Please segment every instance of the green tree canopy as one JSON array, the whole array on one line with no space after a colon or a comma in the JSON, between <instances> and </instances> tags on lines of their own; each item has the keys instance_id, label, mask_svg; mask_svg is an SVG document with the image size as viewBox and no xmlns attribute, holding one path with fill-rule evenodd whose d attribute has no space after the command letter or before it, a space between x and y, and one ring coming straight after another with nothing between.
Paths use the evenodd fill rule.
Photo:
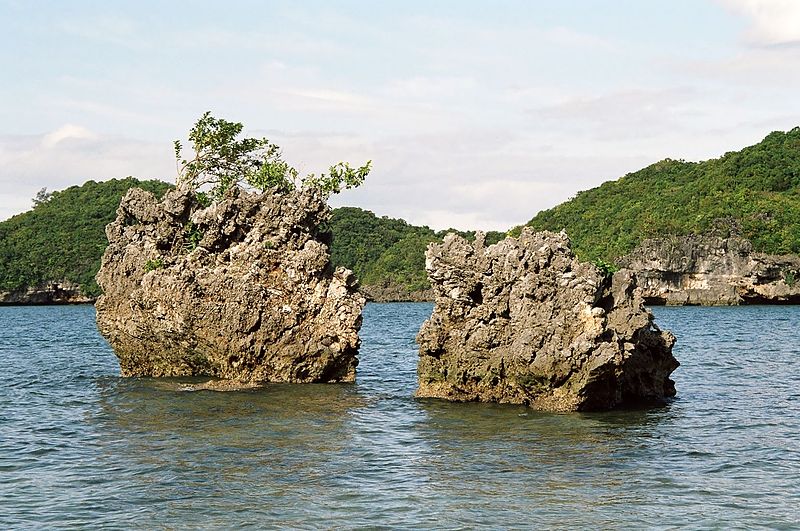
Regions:
<instances>
[{"instance_id":1,"label":"green tree canopy","mask_svg":"<svg viewBox=\"0 0 800 531\"><path fill-rule=\"evenodd\" d=\"M770 253L800 253L800 127L786 132L773 132L760 143L737 152L730 152L719 158L697 163L667 159L590 190L579 192L573 199L538 214L526 224L537 230L566 230L579 257L585 260L601 259L611 262L630 251L644 239L657 236L717 233L721 235L738 234L751 240L755 250Z\"/></svg>"},{"instance_id":2,"label":"green tree canopy","mask_svg":"<svg viewBox=\"0 0 800 531\"><path fill-rule=\"evenodd\" d=\"M105 226L116 218L116 210L122 197L129 188L136 186L155 193L158 197L172 186L161 181L140 181L130 177L122 180L114 179L102 182L89 181L82 185L43 195L38 193L35 208L0 223L0 291L14 291L54 281L69 281L79 285L86 294L93 296L100 294L94 278L100 264L100 259L107 245Z\"/></svg>"},{"instance_id":3,"label":"green tree canopy","mask_svg":"<svg viewBox=\"0 0 800 531\"><path fill-rule=\"evenodd\" d=\"M327 174L299 176L299 172L282 158L280 148L265 138L239 138L244 127L241 123L214 118L209 111L203 114L190 131L188 137L192 147L192 154L185 158L182 143L178 140L173 142L178 171L177 186L199 191L204 187L210 187L212 199L220 198L233 185L247 185L261 191L272 189L287 191L300 187L314 188L327 195L338 193L343 189L348 189L361 185L371 170L371 161L355 169L345 162L340 162L331 166Z\"/></svg>"}]
</instances>

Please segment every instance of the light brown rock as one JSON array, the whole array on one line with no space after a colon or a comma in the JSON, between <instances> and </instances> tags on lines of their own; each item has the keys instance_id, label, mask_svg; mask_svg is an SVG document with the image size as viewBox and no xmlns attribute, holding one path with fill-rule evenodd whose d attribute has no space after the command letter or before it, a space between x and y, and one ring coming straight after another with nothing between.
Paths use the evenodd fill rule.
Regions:
<instances>
[{"instance_id":1,"label":"light brown rock","mask_svg":"<svg viewBox=\"0 0 800 531\"><path fill-rule=\"evenodd\" d=\"M633 403L660 401L675 394L674 382L668 377L679 364L672 355L673 335L656 327L630 272L621 272L608 279L592 264L578 262L572 252L566 234L534 233L526 227L518 239L509 238L486 248L480 233L473 245L457 235L449 234L442 243L428 246L426 267L436 298L433 314L422 326L417 338L420 348L417 396L462 401L489 401L530 405L536 409L560 411L605 409Z\"/></svg>"},{"instance_id":2,"label":"light brown rock","mask_svg":"<svg viewBox=\"0 0 800 531\"><path fill-rule=\"evenodd\" d=\"M311 382L341 382L354 381L364 298L357 292L357 283L349 269L331 270L327 235L319 228L331 213L324 199L313 191L253 194L235 188L221 201L203 209L190 192L174 189L159 202L151 193L132 188L121 201L116 220L105 228L109 242L96 280L104 292L96 303L98 328L117 353L123 376L174 376L201 375L243 381Z\"/></svg>"},{"instance_id":3,"label":"light brown rock","mask_svg":"<svg viewBox=\"0 0 800 531\"><path fill-rule=\"evenodd\" d=\"M750 240L734 236L728 237L691 235L680 237L676 236L646 240L631 253L619 260L622 266L635 271L647 304L688 305L734 305L752 303L800 303L800 257L789 255L773 255L753 252Z\"/></svg>"}]
</instances>

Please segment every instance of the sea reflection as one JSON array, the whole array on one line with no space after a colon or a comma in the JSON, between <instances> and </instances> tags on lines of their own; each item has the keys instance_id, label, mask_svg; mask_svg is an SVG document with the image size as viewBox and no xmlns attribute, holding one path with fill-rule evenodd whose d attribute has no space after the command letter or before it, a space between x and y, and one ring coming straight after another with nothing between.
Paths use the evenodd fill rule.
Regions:
<instances>
[{"instance_id":1,"label":"sea reflection","mask_svg":"<svg viewBox=\"0 0 800 531\"><path fill-rule=\"evenodd\" d=\"M663 450L663 427L670 417L669 407L659 409L610 413L580 413L558 414L534 411L520 406L472 403L460 404L424 399L416 402L427 418L417 426L419 434L427 440L437 456L437 464L431 474L439 497L453 492L464 498L452 502L471 506L477 498L484 500L486 513L492 502L514 508L535 521L572 515L574 524L585 520L593 508L622 507L625 501L643 504L655 503L654 495L646 489L630 489L630 484L638 482L643 469L641 459L642 453L651 453L656 459ZM579 507L586 509L583 515L574 514ZM603 522L596 514L593 521Z\"/></svg>"},{"instance_id":2,"label":"sea reflection","mask_svg":"<svg viewBox=\"0 0 800 531\"><path fill-rule=\"evenodd\" d=\"M204 379L129 379L104 377L96 379L101 412L91 420L100 436L100 459L106 467L127 477L123 481L131 491L147 490L148 497L163 501L175 515L196 510L198 502L208 504L210 512L245 509L257 500L271 499L275 501L270 510L289 515L291 504L312 503L317 490L335 486L335 476L342 472L342 459L353 445L352 432L348 425L352 410L364 407L368 402L353 384L323 385L276 384L249 390L224 392L204 391L181 391L187 384L198 383ZM226 498L226 507L218 506Z\"/></svg>"},{"instance_id":3,"label":"sea reflection","mask_svg":"<svg viewBox=\"0 0 800 531\"><path fill-rule=\"evenodd\" d=\"M413 399L417 354L413 336L430 311L430 305L371 305L366 307L357 384L340 385L275 385L235 392L181 391L196 379L119 379L116 359L94 329L93 314L83 308L43 308L0 311L0 328L16 337L0 337L0 473L0 528L376 528L435 529L576 528L741 527L796 528L800 498L800 414L797 330L800 326L799 308L658 309L657 321L680 337L675 356L683 363L675 374L679 397L662 408L596 413L550 414L515 406Z\"/></svg>"}]
</instances>

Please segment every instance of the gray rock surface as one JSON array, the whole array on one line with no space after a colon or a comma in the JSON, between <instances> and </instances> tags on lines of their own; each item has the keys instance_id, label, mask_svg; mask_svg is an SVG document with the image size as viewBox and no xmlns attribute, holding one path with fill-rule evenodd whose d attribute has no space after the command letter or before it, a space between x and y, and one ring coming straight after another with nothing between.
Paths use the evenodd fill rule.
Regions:
<instances>
[{"instance_id":1,"label":"gray rock surface","mask_svg":"<svg viewBox=\"0 0 800 531\"><path fill-rule=\"evenodd\" d=\"M800 257L789 255L771 255L753 252L751 243L743 237L692 236L678 236L646 240L630 254L620 259L620 265L635 271L647 304L688 305L733 305L751 303L800 303Z\"/></svg>"},{"instance_id":2,"label":"gray rock surface","mask_svg":"<svg viewBox=\"0 0 800 531\"><path fill-rule=\"evenodd\" d=\"M606 409L633 403L660 401L675 394L674 382L668 377L679 364L672 355L673 335L656 327L630 272L619 272L607 279L594 265L579 262L572 253L568 237L563 233L534 233L526 227L518 239L509 238L486 248L480 233L473 245L457 235L449 234L441 244L431 244L426 254L426 267L436 298L433 312L416 337L420 347L417 396L463 401L489 401L526 404L538 409L557 411Z\"/></svg>"},{"instance_id":3,"label":"gray rock surface","mask_svg":"<svg viewBox=\"0 0 800 531\"><path fill-rule=\"evenodd\" d=\"M324 199L312 191L254 194L234 189L221 201L203 209L191 193L177 189L167 193L160 202L150 193L132 188L121 201L116 220L105 228L109 242L96 279L104 293L96 302L98 328L117 354L123 376L172 376L201 375L241 381L304 382L345 382L355 380L363 298L357 291L357 281L348 269L331 270L326 236L318 227L331 215Z\"/></svg>"}]
</instances>

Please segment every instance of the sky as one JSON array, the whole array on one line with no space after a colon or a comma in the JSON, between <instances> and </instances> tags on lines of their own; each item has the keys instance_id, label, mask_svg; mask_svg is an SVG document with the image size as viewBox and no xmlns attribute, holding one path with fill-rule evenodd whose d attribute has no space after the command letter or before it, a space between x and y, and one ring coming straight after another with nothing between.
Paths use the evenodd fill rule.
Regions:
<instances>
[{"instance_id":1,"label":"sky","mask_svg":"<svg viewBox=\"0 0 800 531\"><path fill-rule=\"evenodd\" d=\"M435 228L505 230L585 190L665 158L703 160L756 143L770 132L800 126L800 0L681 0L313 1L56 1L0 0L0 220L29 209L38 189L58 190L84 182L129 176L175 181L174 139L183 139L202 112L244 124L246 136L266 137L282 147L285 158L304 173L325 171L332 163L373 161L373 171L361 187L332 197L332 206L350 205Z\"/></svg>"}]
</instances>

